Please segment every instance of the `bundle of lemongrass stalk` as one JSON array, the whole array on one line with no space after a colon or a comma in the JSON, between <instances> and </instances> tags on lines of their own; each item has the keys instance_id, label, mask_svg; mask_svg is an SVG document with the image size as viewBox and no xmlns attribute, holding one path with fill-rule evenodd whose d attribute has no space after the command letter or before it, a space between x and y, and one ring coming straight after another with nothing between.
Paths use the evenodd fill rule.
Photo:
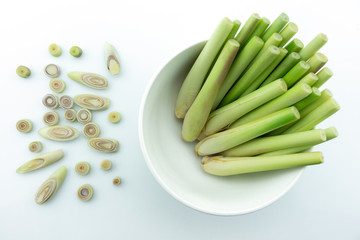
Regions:
<instances>
[{"instance_id":1,"label":"bundle of lemongrass stalk","mask_svg":"<svg viewBox=\"0 0 360 240\"><path fill-rule=\"evenodd\" d=\"M337 130L333 127L325 129L315 129L315 126L341 109L328 89L318 90L332 75L332 71L326 67L327 57L318 51L327 41L326 35L321 33L305 46L299 39L290 40L298 31L297 25L291 22L284 12L271 24L267 18L260 18L258 14L252 14L240 30L240 20L231 21L227 18L223 18L205 45L189 72L183 83L176 101L175 113L177 117L183 119L182 138L189 143L200 139L195 148L196 155L203 156L201 163L203 170L211 174L222 176L279 169L323 163L322 152L303 152L316 145L337 137Z\"/></svg>"}]
</instances>

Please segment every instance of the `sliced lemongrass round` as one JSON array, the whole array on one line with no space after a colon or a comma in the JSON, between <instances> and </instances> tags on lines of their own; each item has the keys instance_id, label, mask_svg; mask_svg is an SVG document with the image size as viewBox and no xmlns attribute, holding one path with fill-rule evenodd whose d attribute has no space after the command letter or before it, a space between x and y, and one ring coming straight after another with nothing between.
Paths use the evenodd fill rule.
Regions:
<instances>
[{"instance_id":1,"label":"sliced lemongrass round","mask_svg":"<svg viewBox=\"0 0 360 240\"><path fill-rule=\"evenodd\" d=\"M39 135L47 139L55 141L70 141L75 139L79 136L79 132L74 128L69 126L65 126L55 125L57 126L53 126L45 127L39 130Z\"/></svg>"},{"instance_id":2,"label":"sliced lemongrass round","mask_svg":"<svg viewBox=\"0 0 360 240\"><path fill-rule=\"evenodd\" d=\"M73 56L77 58L79 58L82 54L82 50L81 48L77 46L74 46L70 48L69 53Z\"/></svg>"},{"instance_id":3,"label":"sliced lemongrass round","mask_svg":"<svg viewBox=\"0 0 360 240\"><path fill-rule=\"evenodd\" d=\"M41 151L42 149L42 143L38 141L34 141L30 143L28 147L29 151L32 152L37 153Z\"/></svg>"},{"instance_id":4,"label":"sliced lemongrass round","mask_svg":"<svg viewBox=\"0 0 360 240\"><path fill-rule=\"evenodd\" d=\"M90 140L89 138L88 144L89 146L98 151L109 153L117 152L119 147L119 142L116 140L104 138L91 138Z\"/></svg>"},{"instance_id":5,"label":"sliced lemongrass round","mask_svg":"<svg viewBox=\"0 0 360 240\"><path fill-rule=\"evenodd\" d=\"M21 65L17 67L16 71L17 75L23 78L28 78L31 74L31 72L29 68L25 66Z\"/></svg>"},{"instance_id":6,"label":"sliced lemongrass round","mask_svg":"<svg viewBox=\"0 0 360 240\"><path fill-rule=\"evenodd\" d=\"M57 108L59 104L58 97L52 94L47 94L43 97L42 101L43 105L50 109L55 109Z\"/></svg>"},{"instance_id":7,"label":"sliced lemongrass round","mask_svg":"<svg viewBox=\"0 0 360 240\"><path fill-rule=\"evenodd\" d=\"M67 109L64 114L64 118L68 121L72 122L76 121L77 117L76 115L77 115L76 111L73 109Z\"/></svg>"},{"instance_id":8,"label":"sliced lemongrass round","mask_svg":"<svg viewBox=\"0 0 360 240\"><path fill-rule=\"evenodd\" d=\"M63 80L56 78L54 78L50 80L49 85L50 89L54 92L59 93L63 92L65 90L66 86L65 82Z\"/></svg>"},{"instance_id":9,"label":"sliced lemongrass round","mask_svg":"<svg viewBox=\"0 0 360 240\"><path fill-rule=\"evenodd\" d=\"M74 102L72 98L73 97L71 97L67 95L61 95L59 99L59 103L60 107L65 109L69 109L73 107Z\"/></svg>"},{"instance_id":10,"label":"sliced lemongrass round","mask_svg":"<svg viewBox=\"0 0 360 240\"><path fill-rule=\"evenodd\" d=\"M84 161L80 162L78 162L75 166L75 172L80 175L87 175L90 171L91 167L89 163Z\"/></svg>"},{"instance_id":11,"label":"sliced lemongrass round","mask_svg":"<svg viewBox=\"0 0 360 240\"><path fill-rule=\"evenodd\" d=\"M45 68L44 70L46 75L50 77L55 78L59 76L60 74L60 69L57 65L53 64L48 64Z\"/></svg>"},{"instance_id":12,"label":"sliced lemongrass round","mask_svg":"<svg viewBox=\"0 0 360 240\"><path fill-rule=\"evenodd\" d=\"M94 123L88 123L84 126L83 131L84 136L88 137L89 138L95 138L99 136L100 134L100 129L98 125Z\"/></svg>"},{"instance_id":13,"label":"sliced lemongrass round","mask_svg":"<svg viewBox=\"0 0 360 240\"><path fill-rule=\"evenodd\" d=\"M91 199L93 196L93 189L91 185L89 184L85 184L81 186L78 190L77 194L79 199L83 201L87 201Z\"/></svg>"},{"instance_id":14,"label":"sliced lemongrass round","mask_svg":"<svg viewBox=\"0 0 360 240\"><path fill-rule=\"evenodd\" d=\"M56 57L60 56L62 52L60 46L56 45L58 44L53 43L52 45L51 43L48 49L51 55L52 55Z\"/></svg>"},{"instance_id":15,"label":"sliced lemongrass round","mask_svg":"<svg viewBox=\"0 0 360 240\"><path fill-rule=\"evenodd\" d=\"M112 167L112 162L109 160L103 160L100 165L101 168L106 171L110 170Z\"/></svg>"},{"instance_id":16,"label":"sliced lemongrass round","mask_svg":"<svg viewBox=\"0 0 360 240\"><path fill-rule=\"evenodd\" d=\"M120 185L121 183L121 178L119 177L115 177L113 180L113 184L116 185Z\"/></svg>"},{"instance_id":17,"label":"sliced lemongrass round","mask_svg":"<svg viewBox=\"0 0 360 240\"><path fill-rule=\"evenodd\" d=\"M52 126L58 124L59 120L59 117L57 113L53 111L49 111L51 112L46 112L43 117L43 122L47 125Z\"/></svg>"},{"instance_id":18,"label":"sliced lemongrass round","mask_svg":"<svg viewBox=\"0 0 360 240\"><path fill-rule=\"evenodd\" d=\"M91 112L87 109L80 109L77 113L77 118L78 122L85 124L90 122L92 120L92 116Z\"/></svg>"},{"instance_id":19,"label":"sliced lemongrass round","mask_svg":"<svg viewBox=\"0 0 360 240\"><path fill-rule=\"evenodd\" d=\"M81 107L86 108L92 110L103 110L107 109L110 103L110 100L107 98L101 96L90 94L79 94L81 95L76 95L74 98L74 102Z\"/></svg>"},{"instance_id":20,"label":"sliced lemongrass round","mask_svg":"<svg viewBox=\"0 0 360 240\"><path fill-rule=\"evenodd\" d=\"M19 120L16 124L16 128L19 132L26 133L30 132L32 130L33 126L32 122L30 120L26 119L21 119L23 120Z\"/></svg>"},{"instance_id":21,"label":"sliced lemongrass round","mask_svg":"<svg viewBox=\"0 0 360 240\"><path fill-rule=\"evenodd\" d=\"M108 116L109 121L113 123L118 123L121 119L121 114L118 112L117 112L113 111L115 112L110 112Z\"/></svg>"}]
</instances>

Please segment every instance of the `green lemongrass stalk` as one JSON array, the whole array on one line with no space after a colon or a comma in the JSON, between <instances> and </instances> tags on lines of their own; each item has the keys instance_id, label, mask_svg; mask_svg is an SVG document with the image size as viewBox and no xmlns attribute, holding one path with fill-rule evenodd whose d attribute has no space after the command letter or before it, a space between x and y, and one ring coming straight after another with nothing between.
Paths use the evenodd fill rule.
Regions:
<instances>
[{"instance_id":1,"label":"green lemongrass stalk","mask_svg":"<svg viewBox=\"0 0 360 240\"><path fill-rule=\"evenodd\" d=\"M262 39L265 41L269 39L273 33L277 33L281 31L286 24L288 23L289 19L289 18L286 13L281 13L278 17L269 27L264 33L262 36Z\"/></svg>"},{"instance_id":2,"label":"green lemongrass stalk","mask_svg":"<svg viewBox=\"0 0 360 240\"><path fill-rule=\"evenodd\" d=\"M241 21L236 19L236 20L233 21L233 25L232 29L229 34L226 40L226 42L231 39L234 39L241 25Z\"/></svg>"},{"instance_id":3,"label":"green lemongrass stalk","mask_svg":"<svg viewBox=\"0 0 360 240\"><path fill-rule=\"evenodd\" d=\"M290 107L268 115L233 129L226 130L222 132L214 134L205 138L198 143L195 147L195 151L197 155L202 156L214 154L221 152L253 139L266 133L276 129L287 124L297 120L300 116L298 110L294 107Z\"/></svg>"},{"instance_id":4,"label":"green lemongrass stalk","mask_svg":"<svg viewBox=\"0 0 360 240\"><path fill-rule=\"evenodd\" d=\"M307 74L303 77L303 78L299 80L296 84L306 83L307 84L310 86L312 86L317 82L319 78L318 79L317 75L312 72L311 72Z\"/></svg>"},{"instance_id":5,"label":"green lemongrass stalk","mask_svg":"<svg viewBox=\"0 0 360 240\"><path fill-rule=\"evenodd\" d=\"M287 53L286 57L267 78L262 84L261 87L262 87L282 77L297 64L300 60L300 56L298 53L294 52L290 54Z\"/></svg>"},{"instance_id":6,"label":"green lemongrass stalk","mask_svg":"<svg viewBox=\"0 0 360 240\"><path fill-rule=\"evenodd\" d=\"M328 59L324 54L320 53L316 53L308 60L309 66L310 64L310 70L309 68L308 72L312 72L315 73L317 72L327 63Z\"/></svg>"},{"instance_id":7,"label":"green lemongrass stalk","mask_svg":"<svg viewBox=\"0 0 360 240\"><path fill-rule=\"evenodd\" d=\"M219 24L210 38L205 45L189 72L182 85L176 101L175 114L177 118L183 118L188 110L195 99L201 88L209 70L222 47L233 26L233 22L227 18L224 18Z\"/></svg>"},{"instance_id":8,"label":"green lemongrass stalk","mask_svg":"<svg viewBox=\"0 0 360 240\"><path fill-rule=\"evenodd\" d=\"M288 54L292 53L293 52L300 52L304 47L304 45L301 40L300 40L296 38L294 39L289 43L285 46L286 47L284 48L288 50Z\"/></svg>"},{"instance_id":9,"label":"green lemongrass stalk","mask_svg":"<svg viewBox=\"0 0 360 240\"><path fill-rule=\"evenodd\" d=\"M240 118L238 120L231 124L229 128L234 128L245 124L255 120L259 118L275 112L281 109L291 106L297 102L303 99L309 95L312 91L311 87L306 84L301 84L290 89L286 92L280 96L252 111Z\"/></svg>"},{"instance_id":10,"label":"green lemongrass stalk","mask_svg":"<svg viewBox=\"0 0 360 240\"><path fill-rule=\"evenodd\" d=\"M266 29L270 24L270 20L264 17L259 20L259 21L256 25L254 30L250 35L247 40L246 40L242 46L240 46L240 49L242 49L242 47L246 46L246 45L250 40L256 36L258 37L261 36Z\"/></svg>"},{"instance_id":11,"label":"green lemongrass stalk","mask_svg":"<svg viewBox=\"0 0 360 240\"><path fill-rule=\"evenodd\" d=\"M304 166L309 165L319 164L323 162L323 156L321 152L309 152L305 153L291 154L279 156L270 156L248 157L224 157L220 156L208 157L204 157L201 162L202 168L207 173L218 176L227 176L248 173L260 172L272 170L284 169L288 168Z\"/></svg>"},{"instance_id":12,"label":"green lemongrass stalk","mask_svg":"<svg viewBox=\"0 0 360 240\"><path fill-rule=\"evenodd\" d=\"M291 23L287 24L283 30L281 30L280 35L281 35L283 39L280 44L279 47L283 47L298 31L298 27L295 23L289 22Z\"/></svg>"},{"instance_id":13,"label":"green lemongrass stalk","mask_svg":"<svg viewBox=\"0 0 360 240\"><path fill-rule=\"evenodd\" d=\"M244 25L240 30L240 32L236 35L235 40L239 42L241 46L242 45L243 45L253 31L254 31L255 27L260 20L261 19L259 15L256 13L255 13L251 15Z\"/></svg>"},{"instance_id":14,"label":"green lemongrass stalk","mask_svg":"<svg viewBox=\"0 0 360 240\"><path fill-rule=\"evenodd\" d=\"M207 120L214 102L217 94L224 79L238 51L239 47L239 43L232 39L226 43L214 65L198 95L186 114L184 119L182 131L182 138L186 141L194 141L200 134Z\"/></svg>"},{"instance_id":15,"label":"green lemongrass stalk","mask_svg":"<svg viewBox=\"0 0 360 240\"><path fill-rule=\"evenodd\" d=\"M267 68L276 57L280 54L280 50L276 47L274 46L270 46L262 55L245 73L230 90L225 96L222 101L221 101L219 106L221 107L232 102L238 98L251 84L261 73L263 70Z\"/></svg>"},{"instance_id":16,"label":"green lemongrass stalk","mask_svg":"<svg viewBox=\"0 0 360 240\"><path fill-rule=\"evenodd\" d=\"M280 52L279 56L260 74L247 89L241 96L241 97L246 95L256 90L263 82L268 76L279 64L285 57L287 53L287 50L283 48L279 48Z\"/></svg>"},{"instance_id":17,"label":"green lemongrass stalk","mask_svg":"<svg viewBox=\"0 0 360 240\"><path fill-rule=\"evenodd\" d=\"M318 88L314 87L312 87L312 93L308 96L302 100L296 103L294 106L300 111L302 110L313 102L319 98L320 98L321 94L321 93Z\"/></svg>"},{"instance_id":18,"label":"green lemongrass stalk","mask_svg":"<svg viewBox=\"0 0 360 240\"><path fill-rule=\"evenodd\" d=\"M300 54L302 60L306 61L316 53L321 47L325 45L328 40L327 36L325 34L321 33L320 33L298 53Z\"/></svg>"},{"instance_id":19,"label":"green lemongrass stalk","mask_svg":"<svg viewBox=\"0 0 360 240\"><path fill-rule=\"evenodd\" d=\"M333 76L333 72L327 67L324 67L324 68L320 70L317 74L317 75L319 79L314 85L314 87L320 88L325 82Z\"/></svg>"},{"instance_id":20,"label":"green lemongrass stalk","mask_svg":"<svg viewBox=\"0 0 360 240\"><path fill-rule=\"evenodd\" d=\"M288 87L289 88L295 84L298 80L306 74L310 67L310 66L307 62L303 61L299 61L283 78L286 83L287 83Z\"/></svg>"},{"instance_id":21,"label":"green lemongrass stalk","mask_svg":"<svg viewBox=\"0 0 360 240\"><path fill-rule=\"evenodd\" d=\"M286 83L280 79L275 81L270 84L251 93L244 97L242 97L231 103L223 107L218 109L211 113L207 122L203 130L204 136L213 134L223 129L236 120L247 113L269 101L282 94L286 92L287 88Z\"/></svg>"},{"instance_id":22,"label":"green lemongrass stalk","mask_svg":"<svg viewBox=\"0 0 360 240\"><path fill-rule=\"evenodd\" d=\"M216 108L229 90L247 67L256 56L261 49L263 47L264 43L262 39L258 37L253 37L249 42L238 54L235 59L216 97L212 110L216 109Z\"/></svg>"},{"instance_id":23,"label":"green lemongrass stalk","mask_svg":"<svg viewBox=\"0 0 360 240\"><path fill-rule=\"evenodd\" d=\"M283 135L266 137L260 137L237 146L221 153L222 156L231 157L247 157L258 155L264 153L271 152L279 150L302 146L315 145L326 141L326 135L325 131L321 129L311 130L302 132Z\"/></svg>"}]
</instances>

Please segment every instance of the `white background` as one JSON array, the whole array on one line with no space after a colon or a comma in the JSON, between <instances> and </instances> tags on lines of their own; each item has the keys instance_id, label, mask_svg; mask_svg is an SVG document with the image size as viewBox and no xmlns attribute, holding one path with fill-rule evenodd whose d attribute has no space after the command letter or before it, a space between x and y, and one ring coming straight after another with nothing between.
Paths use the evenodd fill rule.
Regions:
<instances>
[{"instance_id":1,"label":"white background","mask_svg":"<svg viewBox=\"0 0 360 240\"><path fill-rule=\"evenodd\" d=\"M360 31L358 16L360 5L358 1L248 1L153 1L66 1L0 1L1 36L0 41L0 99L1 105L0 132L0 240L38 239L232 239L360 239L360 183L359 127L359 63L358 59ZM322 165L307 168L297 184L282 198L265 209L247 215L232 217L219 217L198 212L181 204L164 191L151 175L146 166L140 150L137 131L138 111L144 89L159 66L180 50L194 43L208 38L220 19L225 16L244 22L254 11L273 20L282 12L286 12L299 27L298 37L306 44L320 32L327 33L330 42L321 50L329 59L328 65L336 74L327 84L342 107L341 111L326 121L322 126L336 126L340 133L339 138L318 148L324 152L326 162ZM68 88L64 93L71 95L90 92L108 96L113 101L108 111L94 114L94 121L100 124L103 136L117 138L121 146L118 153L111 155L98 153L88 148L84 137L70 143L57 143L41 139L36 132L42 126L41 119L46 109L41 103L42 96L49 92L48 79L43 73L43 67L49 63L57 63L62 70L61 78L66 81ZM44 144L44 152L62 148L66 156L59 162L46 168L20 176L14 172L19 165L35 156L27 150L28 143L34 140L41 140ZM35 205L34 195L39 185L62 164L69 168L68 175L55 197L43 206ZM103 91L90 90L66 78L66 72L79 70L101 73L110 80L110 89ZM105 71L103 59L103 43L108 40L119 49L122 67L120 76L114 78ZM93 200L84 204L76 198L76 189L83 183L91 183L96 191ZM29 117L35 124L33 132L25 135L15 131L16 120ZM73 168L77 161L89 161L93 170L88 176L82 177L75 174ZM29 66L33 72L30 79L20 79L14 72L19 64ZM57 59L48 54L47 47L54 41L63 47L63 55ZM115 109L123 114L121 124L111 125L107 120L107 113ZM75 44L83 48L85 54L79 59L75 59L66 52ZM106 157L114 162L114 167L109 173L99 170L100 161ZM118 187L112 186L111 181L116 174L123 178L123 184ZM81 124L72 125L80 129Z\"/></svg>"}]
</instances>

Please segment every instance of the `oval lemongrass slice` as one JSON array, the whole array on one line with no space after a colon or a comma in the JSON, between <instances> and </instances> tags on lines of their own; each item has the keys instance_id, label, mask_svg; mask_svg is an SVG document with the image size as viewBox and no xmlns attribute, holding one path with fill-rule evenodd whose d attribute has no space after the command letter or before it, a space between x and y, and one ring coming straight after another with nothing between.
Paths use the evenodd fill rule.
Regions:
<instances>
[{"instance_id":1,"label":"oval lemongrass slice","mask_svg":"<svg viewBox=\"0 0 360 240\"><path fill-rule=\"evenodd\" d=\"M31 142L28 147L30 152L38 153L39 152L42 150L42 143L38 141L33 141L35 142Z\"/></svg>"},{"instance_id":2,"label":"oval lemongrass slice","mask_svg":"<svg viewBox=\"0 0 360 240\"><path fill-rule=\"evenodd\" d=\"M74 97L74 99L75 103L81 107L86 108L92 110L103 110L107 109L110 103L110 101L108 98L99 96L98 95L88 94L81 94Z\"/></svg>"},{"instance_id":3,"label":"oval lemongrass slice","mask_svg":"<svg viewBox=\"0 0 360 240\"><path fill-rule=\"evenodd\" d=\"M91 138L90 140L89 138L88 144L90 147L101 152L110 153L117 152L119 147L119 143L117 140L105 138Z\"/></svg>"},{"instance_id":4,"label":"oval lemongrass slice","mask_svg":"<svg viewBox=\"0 0 360 240\"><path fill-rule=\"evenodd\" d=\"M35 202L40 205L46 202L52 198L62 184L67 172L66 166L62 166L51 175L39 188L36 194L35 195Z\"/></svg>"},{"instance_id":5,"label":"oval lemongrass slice","mask_svg":"<svg viewBox=\"0 0 360 240\"><path fill-rule=\"evenodd\" d=\"M94 123L88 123L84 126L83 131L84 136L88 137L89 138L94 138L99 136L100 134L100 129L98 125Z\"/></svg>"},{"instance_id":6,"label":"oval lemongrass slice","mask_svg":"<svg viewBox=\"0 0 360 240\"><path fill-rule=\"evenodd\" d=\"M327 67L325 67L322 69L317 74L317 75L319 79L314 85L314 87L320 88L325 82L333 76L333 72Z\"/></svg>"},{"instance_id":7,"label":"oval lemongrass slice","mask_svg":"<svg viewBox=\"0 0 360 240\"><path fill-rule=\"evenodd\" d=\"M109 160L103 160L100 165L101 168L106 171L110 170L112 167L112 162Z\"/></svg>"},{"instance_id":8,"label":"oval lemongrass slice","mask_svg":"<svg viewBox=\"0 0 360 240\"><path fill-rule=\"evenodd\" d=\"M108 80L104 77L98 74L93 73L81 72L70 72L69 74L68 72L68 77L86 86L96 89L106 89L108 86Z\"/></svg>"},{"instance_id":9,"label":"oval lemongrass slice","mask_svg":"<svg viewBox=\"0 0 360 240\"><path fill-rule=\"evenodd\" d=\"M26 133L30 132L32 130L33 126L32 122L30 120L26 119L21 119L23 120L19 120L16 124L16 128L19 132Z\"/></svg>"},{"instance_id":10,"label":"oval lemongrass slice","mask_svg":"<svg viewBox=\"0 0 360 240\"><path fill-rule=\"evenodd\" d=\"M78 122L85 124L90 122L92 120L92 116L91 112L87 109L80 109L77 113L77 118Z\"/></svg>"},{"instance_id":11,"label":"oval lemongrass slice","mask_svg":"<svg viewBox=\"0 0 360 240\"><path fill-rule=\"evenodd\" d=\"M298 53L300 54L302 60L306 61L311 57L324 45L325 45L328 40L327 36L324 33L320 33Z\"/></svg>"},{"instance_id":12,"label":"oval lemongrass slice","mask_svg":"<svg viewBox=\"0 0 360 240\"><path fill-rule=\"evenodd\" d=\"M50 140L57 141L68 141L76 139L79 135L78 131L74 128L69 126L63 126L55 125L57 126L52 126L43 128L39 130L39 134L43 137Z\"/></svg>"},{"instance_id":13,"label":"oval lemongrass slice","mask_svg":"<svg viewBox=\"0 0 360 240\"><path fill-rule=\"evenodd\" d=\"M50 89L54 92L59 93L63 92L65 90L66 86L65 82L63 80L56 78L54 78L50 80L49 85Z\"/></svg>"},{"instance_id":14,"label":"oval lemongrass slice","mask_svg":"<svg viewBox=\"0 0 360 240\"><path fill-rule=\"evenodd\" d=\"M78 189L77 194L79 199L83 201L87 201L91 199L93 196L93 191L94 193L92 186L88 184L85 184L83 185Z\"/></svg>"},{"instance_id":15,"label":"oval lemongrass slice","mask_svg":"<svg viewBox=\"0 0 360 240\"><path fill-rule=\"evenodd\" d=\"M45 68L44 70L46 75L50 77L55 78L59 76L60 74L60 70L58 66L54 64L48 64Z\"/></svg>"},{"instance_id":16,"label":"oval lemongrass slice","mask_svg":"<svg viewBox=\"0 0 360 240\"><path fill-rule=\"evenodd\" d=\"M72 122L76 121L77 117L76 114L77 116L77 112L73 109L67 109L64 114L64 118L69 121Z\"/></svg>"},{"instance_id":17,"label":"oval lemongrass slice","mask_svg":"<svg viewBox=\"0 0 360 240\"><path fill-rule=\"evenodd\" d=\"M55 109L57 108L59 104L57 96L56 96L52 94L47 94L43 97L42 101L43 105L48 108L51 109Z\"/></svg>"},{"instance_id":18,"label":"oval lemongrass slice","mask_svg":"<svg viewBox=\"0 0 360 240\"><path fill-rule=\"evenodd\" d=\"M119 73L120 71L120 67L119 56L117 51L115 47L107 42L105 43L104 52L106 66L109 71L112 75L115 75Z\"/></svg>"},{"instance_id":19,"label":"oval lemongrass slice","mask_svg":"<svg viewBox=\"0 0 360 240\"><path fill-rule=\"evenodd\" d=\"M66 95L61 95L59 99L59 103L60 107L65 109L69 109L73 107L73 103L74 103L72 98L70 96Z\"/></svg>"},{"instance_id":20,"label":"oval lemongrass slice","mask_svg":"<svg viewBox=\"0 0 360 240\"><path fill-rule=\"evenodd\" d=\"M63 158L64 154L64 153L61 149L55 151L44 154L41 155L25 163L19 167L16 171L18 173L25 173L38 169L42 168L55 162Z\"/></svg>"},{"instance_id":21,"label":"oval lemongrass slice","mask_svg":"<svg viewBox=\"0 0 360 240\"><path fill-rule=\"evenodd\" d=\"M47 125L51 126L56 125L59 121L59 117L57 113L53 111L49 112L46 112L43 117L43 122Z\"/></svg>"},{"instance_id":22,"label":"oval lemongrass slice","mask_svg":"<svg viewBox=\"0 0 360 240\"><path fill-rule=\"evenodd\" d=\"M265 171L282 169L317 164L323 163L323 156L321 152L309 152L307 153L302 153L277 156L244 157L224 157L220 156L208 157L204 157L201 162L202 168L204 171L210 174L220 176L227 176L248 173L261 172Z\"/></svg>"},{"instance_id":23,"label":"oval lemongrass slice","mask_svg":"<svg viewBox=\"0 0 360 240\"><path fill-rule=\"evenodd\" d=\"M78 162L75 166L75 172L80 175L87 175L90 171L91 167L89 163L87 162Z\"/></svg>"}]
</instances>

